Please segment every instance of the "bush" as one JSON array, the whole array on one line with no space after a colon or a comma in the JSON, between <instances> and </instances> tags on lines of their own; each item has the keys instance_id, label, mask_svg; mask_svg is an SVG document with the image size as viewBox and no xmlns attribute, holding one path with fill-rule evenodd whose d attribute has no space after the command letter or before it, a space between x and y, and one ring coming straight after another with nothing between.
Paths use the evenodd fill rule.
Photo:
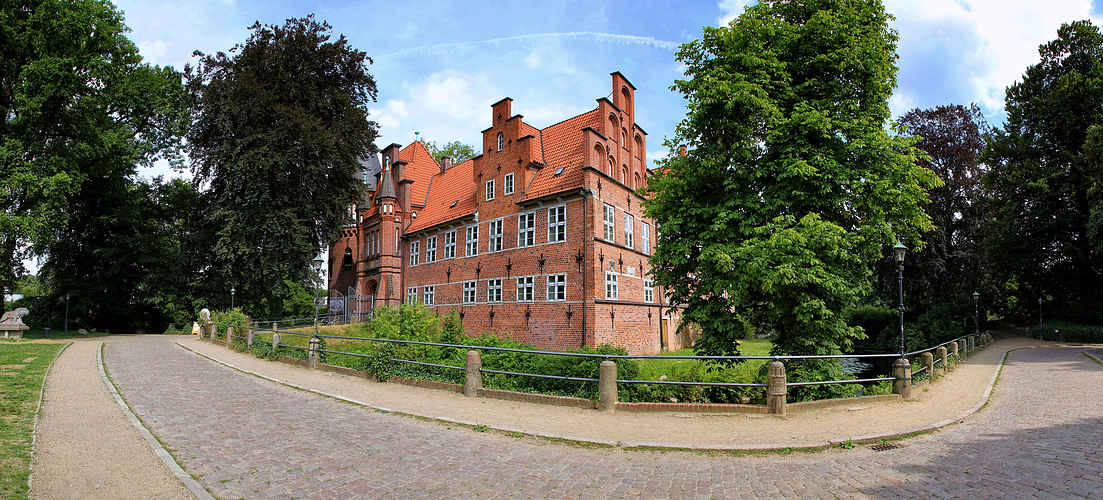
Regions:
<instances>
[{"instance_id":1,"label":"bush","mask_svg":"<svg viewBox=\"0 0 1103 500\"><path fill-rule=\"evenodd\" d=\"M1103 325L1091 325L1081 324L1057 320L1045 321L1042 326L1044 338L1051 341L1055 337L1054 330L1060 331L1060 338L1067 342L1084 343L1099 343L1103 342Z\"/></svg>"}]
</instances>

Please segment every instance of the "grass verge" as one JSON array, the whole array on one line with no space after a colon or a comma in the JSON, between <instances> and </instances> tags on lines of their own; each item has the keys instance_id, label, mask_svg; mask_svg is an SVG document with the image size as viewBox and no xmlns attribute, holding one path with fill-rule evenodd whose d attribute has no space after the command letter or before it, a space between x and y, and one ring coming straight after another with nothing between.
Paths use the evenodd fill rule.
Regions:
<instances>
[{"instance_id":1,"label":"grass verge","mask_svg":"<svg viewBox=\"0 0 1103 500\"><path fill-rule=\"evenodd\" d=\"M48 368L65 344L55 343L3 342L0 346L0 418L4 422L0 427L0 497L11 499L27 498L33 445L33 428L44 381Z\"/></svg>"}]
</instances>

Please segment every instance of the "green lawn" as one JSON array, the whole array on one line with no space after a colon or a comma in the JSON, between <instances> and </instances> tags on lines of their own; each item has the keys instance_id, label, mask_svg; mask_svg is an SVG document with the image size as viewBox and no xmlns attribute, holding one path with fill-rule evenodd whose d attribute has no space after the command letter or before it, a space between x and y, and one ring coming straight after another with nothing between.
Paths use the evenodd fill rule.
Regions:
<instances>
[{"instance_id":1,"label":"green lawn","mask_svg":"<svg viewBox=\"0 0 1103 500\"><path fill-rule=\"evenodd\" d=\"M0 416L3 420L0 430L0 498L26 498L28 494L28 481L30 469L33 424L47 368L65 344L1 341L0 346Z\"/></svg>"}]
</instances>

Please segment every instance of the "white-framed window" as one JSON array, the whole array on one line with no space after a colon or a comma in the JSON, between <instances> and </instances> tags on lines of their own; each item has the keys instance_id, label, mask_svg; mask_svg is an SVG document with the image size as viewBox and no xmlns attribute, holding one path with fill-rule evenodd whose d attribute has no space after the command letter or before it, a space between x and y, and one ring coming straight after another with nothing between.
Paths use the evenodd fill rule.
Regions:
<instances>
[{"instance_id":1,"label":"white-framed window","mask_svg":"<svg viewBox=\"0 0 1103 500\"><path fill-rule=\"evenodd\" d=\"M646 254L650 255L651 251L650 234L650 225L647 223L641 223L641 236L642 252Z\"/></svg>"},{"instance_id":2,"label":"white-framed window","mask_svg":"<svg viewBox=\"0 0 1103 500\"><path fill-rule=\"evenodd\" d=\"M501 277L496 279L491 279L487 280L488 285L487 302L502 302L502 281Z\"/></svg>"},{"instance_id":3,"label":"white-framed window","mask_svg":"<svg viewBox=\"0 0 1103 500\"><path fill-rule=\"evenodd\" d=\"M424 289L424 300L423 300L426 305L433 305L435 296L435 286L425 286Z\"/></svg>"},{"instance_id":4,"label":"white-framed window","mask_svg":"<svg viewBox=\"0 0 1103 500\"><path fill-rule=\"evenodd\" d=\"M651 280L643 280L644 288L644 302L654 302L653 281Z\"/></svg>"},{"instance_id":5,"label":"white-framed window","mask_svg":"<svg viewBox=\"0 0 1103 500\"><path fill-rule=\"evenodd\" d=\"M617 300L619 295L618 292L618 275L612 272L606 272L605 276L606 294L606 299L613 300Z\"/></svg>"},{"instance_id":6,"label":"white-framed window","mask_svg":"<svg viewBox=\"0 0 1103 500\"><path fill-rule=\"evenodd\" d=\"M485 199L487 201L492 201L495 197L495 179L491 179L487 181L486 180Z\"/></svg>"},{"instance_id":7,"label":"white-framed window","mask_svg":"<svg viewBox=\"0 0 1103 500\"><path fill-rule=\"evenodd\" d=\"M410 241L410 266L412 267L418 265L420 260L420 241Z\"/></svg>"},{"instance_id":8,"label":"white-framed window","mask_svg":"<svg viewBox=\"0 0 1103 500\"><path fill-rule=\"evenodd\" d=\"M565 204L548 208L548 243L558 242L562 242L566 240L565 227Z\"/></svg>"},{"instance_id":9,"label":"white-framed window","mask_svg":"<svg viewBox=\"0 0 1103 500\"><path fill-rule=\"evenodd\" d=\"M523 213L518 216L518 232L517 247L530 247L535 245L535 222L536 212L530 212L528 213Z\"/></svg>"},{"instance_id":10,"label":"white-framed window","mask_svg":"<svg viewBox=\"0 0 1103 500\"><path fill-rule=\"evenodd\" d=\"M428 263L436 261L437 249L437 236L432 236L427 239L426 252L426 256L425 261Z\"/></svg>"},{"instance_id":11,"label":"white-framed window","mask_svg":"<svg viewBox=\"0 0 1103 500\"><path fill-rule=\"evenodd\" d=\"M467 304L476 303L476 281L468 281L463 283L463 303Z\"/></svg>"},{"instance_id":12,"label":"white-framed window","mask_svg":"<svg viewBox=\"0 0 1103 500\"><path fill-rule=\"evenodd\" d=\"M516 300L520 302L530 302L534 300L534 277L532 276L517 277L517 291Z\"/></svg>"},{"instance_id":13,"label":"white-framed window","mask_svg":"<svg viewBox=\"0 0 1103 500\"><path fill-rule=\"evenodd\" d=\"M629 247L634 247L634 217L626 212L624 216L625 245Z\"/></svg>"},{"instance_id":14,"label":"white-framed window","mask_svg":"<svg viewBox=\"0 0 1103 500\"><path fill-rule=\"evenodd\" d=\"M488 241L489 245L488 252L496 252L502 250L503 220L497 220L489 222L489 230Z\"/></svg>"},{"instance_id":15,"label":"white-framed window","mask_svg":"<svg viewBox=\"0 0 1103 500\"><path fill-rule=\"evenodd\" d=\"M497 151L501 151L503 148L504 138L502 133L498 133L497 136Z\"/></svg>"},{"instance_id":16,"label":"white-framed window","mask_svg":"<svg viewBox=\"0 0 1103 500\"><path fill-rule=\"evenodd\" d=\"M614 207L605 204L603 209L604 215L603 214L604 223L604 239L611 242L615 241L614 225L615 215Z\"/></svg>"},{"instance_id":17,"label":"white-framed window","mask_svg":"<svg viewBox=\"0 0 1103 500\"><path fill-rule=\"evenodd\" d=\"M444 237L445 244L444 245L444 253L443 258L447 259L455 257L456 237L456 230L445 232Z\"/></svg>"},{"instance_id":18,"label":"white-framed window","mask_svg":"<svg viewBox=\"0 0 1103 500\"><path fill-rule=\"evenodd\" d=\"M546 300L551 301L565 301L565 274L556 274L547 276L547 295Z\"/></svg>"},{"instance_id":19,"label":"white-framed window","mask_svg":"<svg viewBox=\"0 0 1103 500\"><path fill-rule=\"evenodd\" d=\"M407 304L414 304L417 300L417 287L409 287L407 291Z\"/></svg>"},{"instance_id":20,"label":"white-framed window","mask_svg":"<svg viewBox=\"0 0 1103 500\"><path fill-rule=\"evenodd\" d=\"M479 228L477 224L466 228L465 251L465 256L473 256L478 254L478 240Z\"/></svg>"},{"instance_id":21,"label":"white-framed window","mask_svg":"<svg viewBox=\"0 0 1103 500\"><path fill-rule=\"evenodd\" d=\"M504 176L503 194L508 195L513 194L514 190L514 173L509 173Z\"/></svg>"}]
</instances>

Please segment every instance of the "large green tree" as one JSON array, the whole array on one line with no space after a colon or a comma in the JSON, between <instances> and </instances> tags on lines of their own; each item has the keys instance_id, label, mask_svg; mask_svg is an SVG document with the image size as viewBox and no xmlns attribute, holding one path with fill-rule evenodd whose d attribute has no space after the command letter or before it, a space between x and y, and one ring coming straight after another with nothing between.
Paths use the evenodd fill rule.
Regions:
<instances>
[{"instance_id":1,"label":"large green tree","mask_svg":"<svg viewBox=\"0 0 1103 500\"><path fill-rule=\"evenodd\" d=\"M451 158L453 164L458 164L475 157L476 153L475 149L470 145L455 141L447 142L442 146L438 146L435 141L423 142L434 159L439 163L443 157L447 156Z\"/></svg>"},{"instance_id":2,"label":"large green tree","mask_svg":"<svg viewBox=\"0 0 1103 500\"><path fill-rule=\"evenodd\" d=\"M890 18L879 1L859 0L763 1L751 7L724 28L705 27L702 39L681 46L676 58L686 66L686 78L672 87L687 98L688 112L668 146L686 146L685 154L669 156L649 182L646 210L661 228L651 272L675 304L685 305L684 318L699 325L703 333L696 350L704 354L735 354L742 330L737 317L776 333L774 353L831 354L845 349L863 332L847 326L840 312L870 289L871 266L899 236L912 247L921 246L920 233L932 227L921 207L927 200L926 189L940 183L935 175L916 163L923 154L914 147L914 140L890 134L888 100L896 83L896 33L887 26Z\"/></svg>"},{"instance_id":3,"label":"large green tree","mask_svg":"<svg viewBox=\"0 0 1103 500\"><path fill-rule=\"evenodd\" d=\"M8 285L21 270L21 260L32 253L46 254L74 212L69 204L91 178L131 173L136 165L147 165L164 156L175 160L186 117L181 104L182 86L178 72L142 63L136 47L125 35L128 30L119 11L103 0L4 0L0 2L0 280Z\"/></svg>"},{"instance_id":4,"label":"large green tree","mask_svg":"<svg viewBox=\"0 0 1103 500\"><path fill-rule=\"evenodd\" d=\"M985 180L992 193L993 229L990 241L990 259L1004 286L1006 312L1022 318L1036 317L1038 297L1047 297L1047 306L1060 318L1085 321L1103 321L1098 304L1103 300L1103 287L1099 287L1103 265L1098 246L1092 245L1091 214L1099 211L1098 197L1093 204L1092 184L1099 178L1103 163L1094 160L1100 157L1098 132L1089 131L1103 123L1103 33L1088 20L1062 25L1055 40L1039 46L1040 62L1027 68L1024 78L1007 89L1006 99L1007 123L995 130L984 159L991 170Z\"/></svg>"},{"instance_id":5,"label":"large green tree","mask_svg":"<svg viewBox=\"0 0 1103 500\"><path fill-rule=\"evenodd\" d=\"M253 306L256 313L279 314L286 291L284 279L302 282L311 259L338 234L339 228L350 220L346 204L358 195L360 159L373 152L376 124L368 120L368 104L376 99L376 85L366 66L372 62L365 53L351 47L343 35L332 40L329 25L311 17L290 20L281 26L255 24L247 41L227 53L202 56L196 68L186 68L188 90L193 100L193 124L187 139L196 180L209 185L204 194L204 231L213 255L204 273L210 294L221 296L235 286L239 302Z\"/></svg>"}]
</instances>

